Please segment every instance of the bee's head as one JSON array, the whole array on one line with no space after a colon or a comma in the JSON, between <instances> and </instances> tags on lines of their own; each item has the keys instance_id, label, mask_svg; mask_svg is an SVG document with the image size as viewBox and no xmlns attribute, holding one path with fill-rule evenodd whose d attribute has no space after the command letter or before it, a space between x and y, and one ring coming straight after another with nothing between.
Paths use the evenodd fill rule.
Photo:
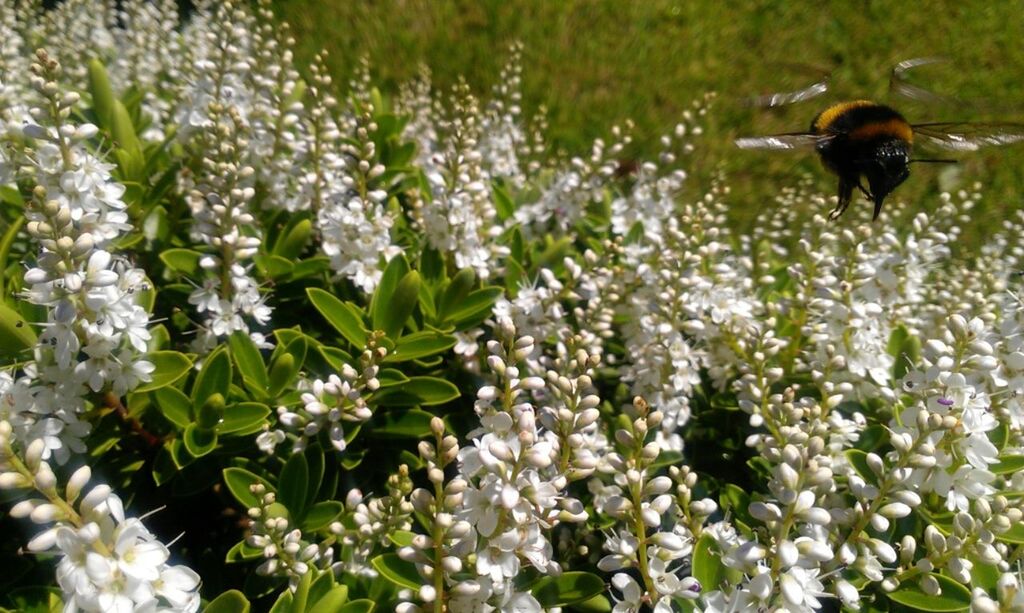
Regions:
<instances>
[{"instance_id":1,"label":"bee's head","mask_svg":"<svg viewBox=\"0 0 1024 613\"><path fill-rule=\"evenodd\" d=\"M909 176L910 150L910 144L905 141L897 139L882 141L874 150L871 158L865 161L862 171L868 181L871 193L875 202L874 218L878 217L884 198L889 194Z\"/></svg>"}]
</instances>

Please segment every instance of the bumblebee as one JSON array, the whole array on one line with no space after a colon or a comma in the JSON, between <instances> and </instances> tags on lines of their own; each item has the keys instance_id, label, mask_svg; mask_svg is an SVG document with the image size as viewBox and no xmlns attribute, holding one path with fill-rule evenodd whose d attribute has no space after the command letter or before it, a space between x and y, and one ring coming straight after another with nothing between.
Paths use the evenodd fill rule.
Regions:
<instances>
[{"instance_id":1,"label":"bumblebee","mask_svg":"<svg viewBox=\"0 0 1024 613\"><path fill-rule=\"evenodd\" d=\"M916 141L950 151L973 151L983 146L1008 144L1024 140L1024 125L1009 123L910 123L895 108L866 100L856 100L831 105L813 119L808 131L737 139L736 144L742 148L783 149L814 148L826 168L838 176L838 203L828 216L834 221L847 209L856 187L874 204L873 221L880 214L885 198L909 176L911 163L919 162L940 163L956 163L948 159L912 159L911 154ZM902 62L894 68L891 82L894 92L916 98L937 98L925 90L907 85L904 76L910 68L935 61L929 57ZM794 92L769 95L760 100L767 106L775 106L803 100L826 91L826 81L821 81L808 88Z\"/></svg>"}]
</instances>

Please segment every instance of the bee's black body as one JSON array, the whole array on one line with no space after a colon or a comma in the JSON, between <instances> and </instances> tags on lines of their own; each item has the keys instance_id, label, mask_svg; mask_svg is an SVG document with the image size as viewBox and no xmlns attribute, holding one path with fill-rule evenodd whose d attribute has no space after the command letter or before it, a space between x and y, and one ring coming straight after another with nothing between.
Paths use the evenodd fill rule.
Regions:
<instances>
[{"instance_id":1,"label":"bee's black body","mask_svg":"<svg viewBox=\"0 0 1024 613\"><path fill-rule=\"evenodd\" d=\"M839 177L838 204L831 217L836 217L844 211L851 201L854 187L859 188L874 202L874 218L878 216L886 196L909 176L910 153L913 141L913 129L900 113L887 106L862 100L837 104L817 115L811 125L811 133L822 137L815 147L825 166ZM868 188L863 187L862 178L867 178Z\"/></svg>"}]
</instances>

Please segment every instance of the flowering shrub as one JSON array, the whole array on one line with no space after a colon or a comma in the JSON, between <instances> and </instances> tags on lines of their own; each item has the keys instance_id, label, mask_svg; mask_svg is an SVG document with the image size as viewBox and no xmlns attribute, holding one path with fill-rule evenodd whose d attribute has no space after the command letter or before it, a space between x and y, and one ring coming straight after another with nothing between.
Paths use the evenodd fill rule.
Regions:
<instances>
[{"instance_id":1,"label":"flowering shrub","mask_svg":"<svg viewBox=\"0 0 1024 613\"><path fill-rule=\"evenodd\" d=\"M174 2L68 0L51 11L0 0L0 466L7 532L24 532L0 545L4 607L102 611L240 611L252 606L275 611L718 611L850 609L995 612L1024 607L1017 564L1024 550L1024 304L1018 296L1024 214L1003 221L977 251L959 245L960 226L981 195L976 188L915 205L911 222L897 204L872 225L865 210L827 224L828 199L803 187L784 190L749 235L730 230L723 213L733 202L724 177L702 190L684 171L712 98L701 98L662 142L657 160L620 164L631 129L615 128L584 157L552 156L545 145L543 117L527 118L520 106L518 46L488 101L463 86L436 93L426 72L389 102L376 90L366 65L346 89L333 84L320 57L308 68L294 65L288 29L262 4L209 3L181 22Z\"/></svg>"}]
</instances>

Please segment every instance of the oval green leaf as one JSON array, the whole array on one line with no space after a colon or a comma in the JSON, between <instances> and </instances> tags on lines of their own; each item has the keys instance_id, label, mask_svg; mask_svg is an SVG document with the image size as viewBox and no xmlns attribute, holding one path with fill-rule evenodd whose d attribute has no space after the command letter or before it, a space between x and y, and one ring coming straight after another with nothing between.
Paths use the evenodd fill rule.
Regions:
<instances>
[{"instance_id":1,"label":"oval green leaf","mask_svg":"<svg viewBox=\"0 0 1024 613\"><path fill-rule=\"evenodd\" d=\"M456 344L457 340L453 335L445 334L429 330L425 330L403 336L397 342L394 350L385 357L383 363L389 363L402 362L439 354L445 352Z\"/></svg>"},{"instance_id":2,"label":"oval green leaf","mask_svg":"<svg viewBox=\"0 0 1024 613\"><path fill-rule=\"evenodd\" d=\"M277 500L286 506L293 517L301 518L305 511L309 475L308 464L304 455L299 452L289 457L278 478L278 493Z\"/></svg>"},{"instance_id":3,"label":"oval green leaf","mask_svg":"<svg viewBox=\"0 0 1024 613\"><path fill-rule=\"evenodd\" d=\"M217 432L222 435L241 435L252 434L261 430L270 412L269 406L260 403L252 402L244 402L231 405L225 408L221 422L216 427Z\"/></svg>"},{"instance_id":4,"label":"oval green leaf","mask_svg":"<svg viewBox=\"0 0 1024 613\"><path fill-rule=\"evenodd\" d=\"M379 322L374 322L375 329L383 330L388 337L394 339L398 338L406 322L412 314L418 303L421 280L418 271L412 270L402 277L391 297L384 306L384 314Z\"/></svg>"},{"instance_id":5,"label":"oval green leaf","mask_svg":"<svg viewBox=\"0 0 1024 613\"><path fill-rule=\"evenodd\" d=\"M169 268L175 271L188 275L194 274L198 268L198 263L202 255L199 251L181 248L173 248L161 252L159 256L160 260Z\"/></svg>"},{"instance_id":6,"label":"oval green leaf","mask_svg":"<svg viewBox=\"0 0 1024 613\"><path fill-rule=\"evenodd\" d=\"M301 524L301 529L305 532L313 532L325 528L339 516L344 511L344 507L342 503L337 501L330 500L316 503L310 506Z\"/></svg>"},{"instance_id":7,"label":"oval green leaf","mask_svg":"<svg viewBox=\"0 0 1024 613\"><path fill-rule=\"evenodd\" d=\"M256 496L250 490L250 486L258 483L263 485L268 492L276 492L276 488L266 480L259 476L245 469L238 467L232 467L224 469L223 474L224 480L229 490L236 499L247 508L257 507L260 506Z\"/></svg>"},{"instance_id":8,"label":"oval green leaf","mask_svg":"<svg viewBox=\"0 0 1024 613\"><path fill-rule=\"evenodd\" d=\"M399 407L421 405L426 406L443 404L460 396L460 391L455 385L445 380L434 377L419 376L410 378L407 382L384 388L373 396L374 404L381 406Z\"/></svg>"},{"instance_id":9,"label":"oval green leaf","mask_svg":"<svg viewBox=\"0 0 1024 613\"><path fill-rule=\"evenodd\" d=\"M163 416L183 430L193 422L191 400L182 392L176 388L167 386L152 392L152 401L158 408Z\"/></svg>"},{"instance_id":10,"label":"oval green leaf","mask_svg":"<svg viewBox=\"0 0 1024 613\"><path fill-rule=\"evenodd\" d=\"M915 580L909 580L901 585L894 591L885 595L890 599L895 602L920 611L941 612L951 612L967 610L971 603L971 594L968 588L948 577L935 573L929 573L939 584L942 593L936 596L929 595L922 591Z\"/></svg>"},{"instance_id":11,"label":"oval green leaf","mask_svg":"<svg viewBox=\"0 0 1024 613\"><path fill-rule=\"evenodd\" d=\"M385 553L374 558L371 563L381 576L402 588L417 590L423 585L424 581L417 572L414 564L400 559L396 553Z\"/></svg>"},{"instance_id":12,"label":"oval green leaf","mask_svg":"<svg viewBox=\"0 0 1024 613\"><path fill-rule=\"evenodd\" d=\"M192 395L193 407L200 408L212 394L220 393L223 398L228 398L232 374L232 368L226 346L221 345L205 358L200 369L192 388Z\"/></svg>"},{"instance_id":13,"label":"oval green leaf","mask_svg":"<svg viewBox=\"0 0 1024 613\"><path fill-rule=\"evenodd\" d=\"M250 604L247 598L239 590L231 590L221 594L207 605L207 607L203 610L207 613L247 613L250 609Z\"/></svg>"},{"instance_id":14,"label":"oval green leaf","mask_svg":"<svg viewBox=\"0 0 1024 613\"><path fill-rule=\"evenodd\" d=\"M230 335L228 341L232 358L247 388L255 393L265 395L268 384L268 376L266 367L261 354L249 335L238 329Z\"/></svg>"},{"instance_id":15,"label":"oval green leaf","mask_svg":"<svg viewBox=\"0 0 1024 613\"><path fill-rule=\"evenodd\" d=\"M362 319L356 308L343 302L324 290L317 288L307 288L307 294L314 306L321 314L345 339L358 348L362 349L366 345L367 335Z\"/></svg>"},{"instance_id":16,"label":"oval green leaf","mask_svg":"<svg viewBox=\"0 0 1024 613\"><path fill-rule=\"evenodd\" d=\"M152 363L156 367L151 374L151 380L141 385L133 391L137 392L144 392L153 391L171 385L187 374L192 366L192 361L184 354L174 351L157 351L145 354L144 359Z\"/></svg>"},{"instance_id":17,"label":"oval green leaf","mask_svg":"<svg viewBox=\"0 0 1024 613\"><path fill-rule=\"evenodd\" d=\"M693 552L692 565L692 576L697 579L703 592L708 592L719 589L726 575L725 567L722 563L717 543L709 533L705 532L698 540Z\"/></svg>"},{"instance_id":18,"label":"oval green leaf","mask_svg":"<svg viewBox=\"0 0 1024 613\"><path fill-rule=\"evenodd\" d=\"M546 576L537 581L530 590L533 595L544 608L560 607L587 600L603 592L605 587L604 582L600 577L594 574L580 571L574 571L564 573L557 577Z\"/></svg>"},{"instance_id":19,"label":"oval green leaf","mask_svg":"<svg viewBox=\"0 0 1024 613\"><path fill-rule=\"evenodd\" d=\"M27 351L35 346L37 337L30 323L17 311L0 301L0 356L13 359L28 359Z\"/></svg>"},{"instance_id":20,"label":"oval green leaf","mask_svg":"<svg viewBox=\"0 0 1024 613\"><path fill-rule=\"evenodd\" d=\"M189 454L196 458L198 458L208 454L215 449L218 441L217 433L212 430L206 430L194 423L188 425L185 430L182 437L183 442Z\"/></svg>"},{"instance_id":21,"label":"oval green leaf","mask_svg":"<svg viewBox=\"0 0 1024 613\"><path fill-rule=\"evenodd\" d=\"M374 601L367 599L358 599L349 602L340 608L340 613L371 613L375 606Z\"/></svg>"}]
</instances>

